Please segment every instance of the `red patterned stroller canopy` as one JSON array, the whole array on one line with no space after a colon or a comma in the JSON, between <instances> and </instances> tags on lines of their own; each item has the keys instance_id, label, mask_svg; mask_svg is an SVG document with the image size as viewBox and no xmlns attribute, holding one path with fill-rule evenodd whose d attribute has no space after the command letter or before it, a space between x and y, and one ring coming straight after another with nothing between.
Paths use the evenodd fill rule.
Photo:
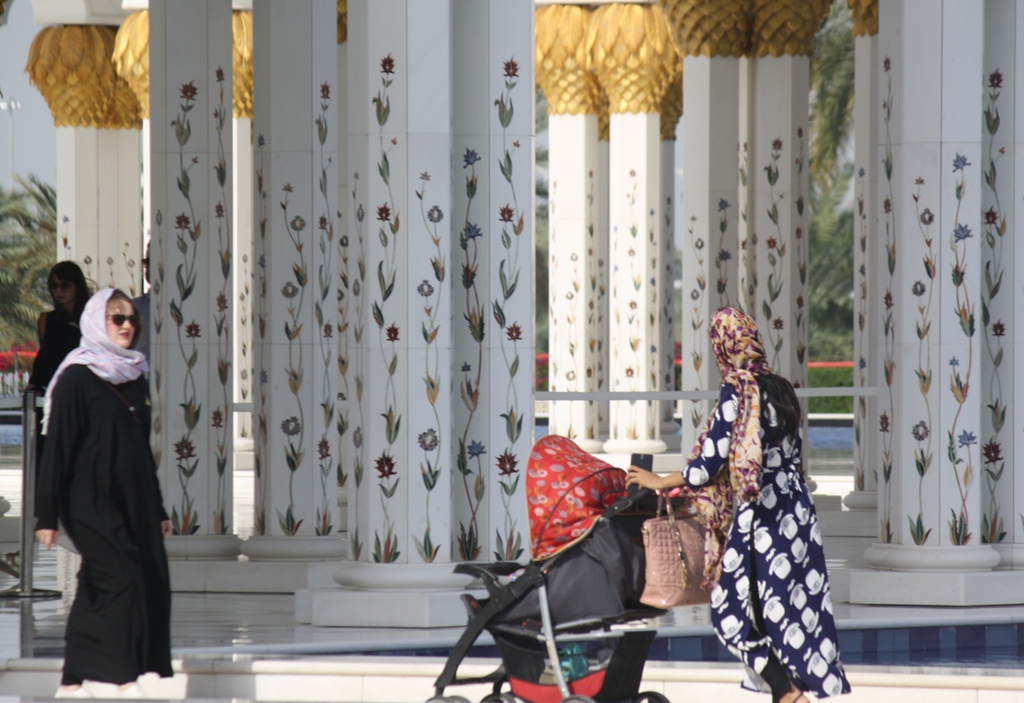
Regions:
<instances>
[{"instance_id":1,"label":"red patterned stroller canopy","mask_svg":"<svg viewBox=\"0 0 1024 703\"><path fill-rule=\"evenodd\" d=\"M626 494L625 471L611 466L579 448L571 439L550 435L542 438L532 448L527 466L526 493L528 503L532 559L537 560L547 559L567 549L586 537L606 508Z\"/></svg>"}]
</instances>

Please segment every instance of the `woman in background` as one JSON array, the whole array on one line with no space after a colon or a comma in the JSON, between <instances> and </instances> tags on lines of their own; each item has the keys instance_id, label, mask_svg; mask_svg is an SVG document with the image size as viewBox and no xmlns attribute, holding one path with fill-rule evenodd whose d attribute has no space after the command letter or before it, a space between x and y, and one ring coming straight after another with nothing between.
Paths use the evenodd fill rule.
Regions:
<instances>
[{"instance_id":1,"label":"woman in background","mask_svg":"<svg viewBox=\"0 0 1024 703\"><path fill-rule=\"evenodd\" d=\"M67 621L65 661L58 697L91 697L86 680L120 685L119 697L138 697L144 693L135 681L147 671L170 677L170 587L163 538L173 531L164 507L149 441L150 407L147 359L133 348L139 336L139 318L130 299L118 289L104 289L91 298L82 314L82 345L68 356L56 371L48 389L43 424L47 439L40 467L36 499L37 537L49 549L56 541L58 520L82 556L77 592Z\"/></svg>"},{"instance_id":2,"label":"woman in background","mask_svg":"<svg viewBox=\"0 0 1024 703\"><path fill-rule=\"evenodd\" d=\"M81 268L72 261L62 261L53 266L49 272L47 284L54 310L39 314L38 323L39 350L26 388L42 392L48 386L58 367L67 355L80 344L81 333L79 322L90 293Z\"/></svg>"},{"instance_id":3,"label":"woman in background","mask_svg":"<svg viewBox=\"0 0 1024 703\"><path fill-rule=\"evenodd\" d=\"M711 595L711 616L718 638L759 678L749 677L744 686L762 691L762 681L770 688L775 703L806 703L805 691L822 698L850 692L840 658L824 554L815 509L801 470L800 406L790 382L773 373L767 362L763 343L753 320L741 311L725 308L716 313L710 329L711 345L723 378L719 403L711 414L682 472L661 476L631 465L626 483L689 497L705 526L705 587Z\"/></svg>"}]
</instances>

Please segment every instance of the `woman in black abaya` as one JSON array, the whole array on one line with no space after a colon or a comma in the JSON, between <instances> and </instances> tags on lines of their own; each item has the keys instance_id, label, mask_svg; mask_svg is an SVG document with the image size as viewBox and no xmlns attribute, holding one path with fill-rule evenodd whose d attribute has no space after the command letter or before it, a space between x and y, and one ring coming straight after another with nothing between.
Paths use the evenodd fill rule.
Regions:
<instances>
[{"instance_id":1,"label":"woman in black abaya","mask_svg":"<svg viewBox=\"0 0 1024 703\"><path fill-rule=\"evenodd\" d=\"M173 531L164 507L149 442L150 407L145 356L132 349L139 335L139 320L130 299L120 290L104 289L91 298L81 317L82 343L58 368L48 388L44 425L47 438L41 464L36 501L37 538L49 548L56 542L58 519L82 556L76 596L68 618L64 670L57 697L90 697L81 684L89 680L120 685L123 696L142 695L136 680L147 671L171 677L169 630L170 588L163 539Z\"/></svg>"}]
</instances>

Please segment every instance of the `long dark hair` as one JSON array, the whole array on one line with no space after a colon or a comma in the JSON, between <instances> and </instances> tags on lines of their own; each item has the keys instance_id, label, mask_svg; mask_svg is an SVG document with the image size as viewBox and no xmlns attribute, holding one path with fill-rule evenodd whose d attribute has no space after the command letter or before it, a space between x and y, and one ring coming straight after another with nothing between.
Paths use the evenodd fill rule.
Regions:
<instances>
[{"instance_id":1,"label":"long dark hair","mask_svg":"<svg viewBox=\"0 0 1024 703\"><path fill-rule=\"evenodd\" d=\"M75 283L76 293L74 309L70 314L65 310L55 305L55 309L58 315L69 317L72 322L78 322L86 304L91 295L82 270L78 265L71 261L61 261L54 265L48 274L47 283L48 288L52 283L59 281Z\"/></svg>"},{"instance_id":2,"label":"long dark hair","mask_svg":"<svg viewBox=\"0 0 1024 703\"><path fill-rule=\"evenodd\" d=\"M781 427L786 435L797 435L801 428L801 411L800 404L793 387L789 381L783 377L773 374L767 374L756 377L759 389L775 409Z\"/></svg>"}]
</instances>

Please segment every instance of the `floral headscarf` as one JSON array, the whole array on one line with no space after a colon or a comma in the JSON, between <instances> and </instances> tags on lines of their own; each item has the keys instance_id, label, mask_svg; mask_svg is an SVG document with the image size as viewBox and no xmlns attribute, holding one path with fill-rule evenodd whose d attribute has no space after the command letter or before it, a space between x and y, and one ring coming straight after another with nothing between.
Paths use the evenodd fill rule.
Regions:
<instances>
[{"instance_id":1,"label":"floral headscarf","mask_svg":"<svg viewBox=\"0 0 1024 703\"><path fill-rule=\"evenodd\" d=\"M93 295L86 304L80 319L82 334L80 345L67 355L56 371L48 387L44 405L43 434L47 432L53 395L61 375L69 365L85 365L103 380L118 385L149 374L149 366L144 353L131 349L124 349L109 338L106 327L107 305L115 289L105 288Z\"/></svg>"},{"instance_id":2,"label":"floral headscarf","mask_svg":"<svg viewBox=\"0 0 1024 703\"><path fill-rule=\"evenodd\" d=\"M765 347L754 321L747 314L732 308L723 308L717 312L712 321L710 331L711 346L722 375L722 381L733 386L737 394L737 415L732 429L727 472L721 472L713 481L697 489L686 487L675 489L672 494L689 498L705 525L705 569L704 586L709 592L718 582L721 572L721 563L733 518L735 501L747 502L756 500L760 493L760 476L763 457L760 435L760 396L756 376L773 373L766 359ZM698 458L715 416L714 410L709 416L687 461L693 461Z\"/></svg>"}]
</instances>

